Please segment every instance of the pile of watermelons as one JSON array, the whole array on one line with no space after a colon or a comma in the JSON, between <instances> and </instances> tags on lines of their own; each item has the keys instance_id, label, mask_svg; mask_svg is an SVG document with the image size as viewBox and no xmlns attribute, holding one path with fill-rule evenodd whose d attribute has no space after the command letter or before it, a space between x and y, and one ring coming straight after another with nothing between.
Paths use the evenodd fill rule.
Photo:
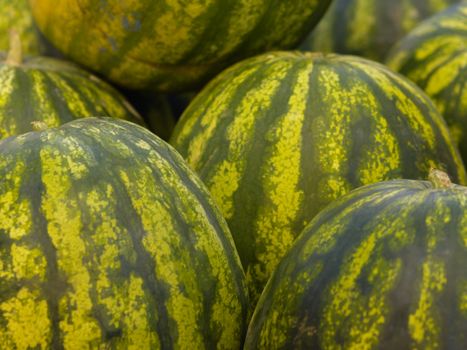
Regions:
<instances>
[{"instance_id":1,"label":"pile of watermelons","mask_svg":"<svg viewBox=\"0 0 467 350\"><path fill-rule=\"evenodd\" d=\"M467 186L467 58L467 0L0 0L0 201L0 349L467 349Z\"/></svg>"}]
</instances>

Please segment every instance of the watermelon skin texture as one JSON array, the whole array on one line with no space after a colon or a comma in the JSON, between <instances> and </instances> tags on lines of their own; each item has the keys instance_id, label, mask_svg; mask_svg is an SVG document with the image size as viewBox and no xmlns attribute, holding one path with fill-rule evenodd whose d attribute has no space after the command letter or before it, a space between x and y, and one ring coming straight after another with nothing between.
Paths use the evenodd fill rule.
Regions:
<instances>
[{"instance_id":1,"label":"watermelon skin texture","mask_svg":"<svg viewBox=\"0 0 467 350\"><path fill-rule=\"evenodd\" d=\"M124 119L140 124L144 124L140 116L118 91L107 83L75 65L58 59L37 56L28 58L17 64L12 64L5 61L0 62L0 139L34 130L31 122L41 121L50 127L58 126L78 118L89 117L110 117Z\"/></svg>"},{"instance_id":2,"label":"watermelon skin texture","mask_svg":"<svg viewBox=\"0 0 467 350\"><path fill-rule=\"evenodd\" d=\"M467 261L467 187L458 186L448 189L434 189L428 181L395 180L362 187L341 198L322 211L307 227L275 271L262 294L248 329L245 349L461 349L467 348L467 272L465 268Z\"/></svg>"},{"instance_id":3,"label":"watermelon skin texture","mask_svg":"<svg viewBox=\"0 0 467 350\"><path fill-rule=\"evenodd\" d=\"M51 42L69 58L99 72L117 84L132 89L150 88L160 91L187 91L196 87L227 66L238 60L266 51L293 48L299 43L323 15L332 0L292 0L286 1L256 0L240 1L236 0L182 1L149 0L97 1L67 0L30 0L31 8L38 27Z\"/></svg>"},{"instance_id":4,"label":"watermelon skin texture","mask_svg":"<svg viewBox=\"0 0 467 350\"><path fill-rule=\"evenodd\" d=\"M453 6L441 13L425 21L413 30L392 49L387 59L388 66L406 76L422 88L433 100L449 126L452 134L459 147L461 155L466 163L467 159L467 1Z\"/></svg>"},{"instance_id":5,"label":"watermelon skin texture","mask_svg":"<svg viewBox=\"0 0 467 350\"><path fill-rule=\"evenodd\" d=\"M123 120L88 118L74 121L59 127L9 138L0 142L0 238L0 349L141 349L202 348L238 349L243 342L246 329L247 297L244 275L227 226L199 179L188 169L180 155L171 147L144 128Z\"/></svg>"},{"instance_id":6,"label":"watermelon skin texture","mask_svg":"<svg viewBox=\"0 0 467 350\"><path fill-rule=\"evenodd\" d=\"M379 181L401 178L424 179L432 166L447 169L455 180L465 183L466 175L459 155L449 137L449 132L443 120L428 97L411 82L379 64L355 57L347 56L276 52L243 61L223 72L198 94L183 114L172 135L171 142L203 180L221 209L231 229L249 283L252 302L256 301L273 269L308 222L329 203L354 188Z\"/></svg>"},{"instance_id":7,"label":"watermelon skin texture","mask_svg":"<svg viewBox=\"0 0 467 350\"><path fill-rule=\"evenodd\" d=\"M332 52L343 54L356 55L372 59L380 62L384 61L389 49L419 23L423 20L457 2L460 0L438 0L434 1L422 0L393 0L389 1L375 0L334 0L326 14L317 26L308 36L301 45L300 49L307 51Z\"/></svg>"}]
</instances>

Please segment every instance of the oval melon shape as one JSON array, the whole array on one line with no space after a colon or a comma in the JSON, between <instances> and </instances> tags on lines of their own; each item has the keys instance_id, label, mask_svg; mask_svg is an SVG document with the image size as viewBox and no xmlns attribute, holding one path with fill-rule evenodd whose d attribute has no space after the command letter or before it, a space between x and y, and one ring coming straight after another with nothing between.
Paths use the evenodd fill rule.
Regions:
<instances>
[{"instance_id":1,"label":"oval melon shape","mask_svg":"<svg viewBox=\"0 0 467 350\"><path fill-rule=\"evenodd\" d=\"M0 143L0 348L5 349L101 349L108 348L137 349L204 348L238 349L243 343L248 305L243 271L226 224L199 180L186 166L178 152L144 128L122 120L87 118L77 120L58 127L11 137Z\"/></svg>"},{"instance_id":2,"label":"oval melon shape","mask_svg":"<svg viewBox=\"0 0 467 350\"><path fill-rule=\"evenodd\" d=\"M186 91L203 83L210 77L235 61L266 51L291 48L295 47L319 20L332 0L292 0L286 1L254 0L242 1L236 0L182 1L150 0L91 1L73 0L30 0L33 14L39 28L50 41L68 57L100 73L119 85L133 89L150 88L160 91Z\"/></svg>"},{"instance_id":3,"label":"oval melon shape","mask_svg":"<svg viewBox=\"0 0 467 350\"><path fill-rule=\"evenodd\" d=\"M78 118L92 117L110 117L129 120L141 124L143 123L141 117L117 90L107 83L72 63L48 57L33 56L13 62L6 56L0 62L0 138L3 138L28 132L33 130L31 122L42 122L51 127L55 127Z\"/></svg>"},{"instance_id":4,"label":"oval melon shape","mask_svg":"<svg viewBox=\"0 0 467 350\"><path fill-rule=\"evenodd\" d=\"M451 7L447 10L423 22L412 31L392 49L387 59L388 66L409 78L422 88L433 100L449 126L453 137L459 146L464 162L467 161L467 1Z\"/></svg>"},{"instance_id":5,"label":"oval melon shape","mask_svg":"<svg viewBox=\"0 0 467 350\"><path fill-rule=\"evenodd\" d=\"M437 188L427 181L395 180L362 187L339 199L320 213L302 233L270 279L259 301L248 330L245 349L462 349L467 347L467 269L467 187L455 186L448 188Z\"/></svg>"},{"instance_id":6,"label":"oval melon shape","mask_svg":"<svg viewBox=\"0 0 467 350\"><path fill-rule=\"evenodd\" d=\"M389 49L419 23L425 19L451 5L459 2L461 0L438 0L434 1L422 0L334 0L320 23L309 35L301 45L301 49L308 51L331 52L361 56L379 61L384 61Z\"/></svg>"},{"instance_id":7,"label":"oval melon shape","mask_svg":"<svg viewBox=\"0 0 467 350\"><path fill-rule=\"evenodd\" d=\"M308 222L330 202L353 189L362 185L390 179L404 178L425 179L431 166L448 170L456 181L466 182L466 175L459 154L450 138L447 127L433 104L423 92L411 82L381 65L364 59L348 56L278 52L262 55L242 62L226 70L211 82L192 102L182 116L174 131L171 142L203 180L220 207L230 227L245 270L253 299L257 298L275 266Z\"/></svg>"}]
</instances>

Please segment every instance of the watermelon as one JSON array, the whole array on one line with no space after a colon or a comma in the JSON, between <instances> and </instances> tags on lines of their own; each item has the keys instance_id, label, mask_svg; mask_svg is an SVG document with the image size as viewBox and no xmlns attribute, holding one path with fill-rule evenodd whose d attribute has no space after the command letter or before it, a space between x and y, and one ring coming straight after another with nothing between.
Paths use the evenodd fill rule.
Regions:
<instances>
[{"instance_id":1,"label":"watermelon","mask_svg":"<svg viewBox=\"0 0 467 350\"><path fill-rule=\"evenodd\" d=\"M12 47L7 56L0 59L0 139L34 130L31 122L42 122L51 127L57 126L72 120L89 116L102 117L111 117L124 119L139 123L143 123L139 115L120 93L108 84L93 75L71 63L57 59L39 56L30 56L23 59L21 53L18 38L12 38Z\"/></svg>"},{"instance_id":2,"label":"watermelon","mask_svg":"<svg viewBox=\"0 0 467 350\"><path fill-rule=\"evenodd\" d=\"M126 121L108 118L85 118L70 122L62 126L11 137L0 142L0 349L120 349L239 349L244 339L248 303L243 271L227 226L200 181L187 167L178 153L146 129Z\"/></svg>"},{"instance_id":3,"label":"watermelon","mask_svg":"<svg viewBox=\"0 0 467 350\"><path fill-rule=\"evenodd\" d=\"M270 1L260 0L238 1L213 0L209 1L125 0L118 1L46 0L30 0L33 15L40 30L56 47L73 60L99 72L121 86L134 89L151 88L160 91L188 90L200 84L227 65L242 58L273 49L284 49L296 46L323 15L331 0L306 0Z\"/></svg>"},{"instance_id":4,"label":"watermelon","mask_svg":"<svg viewBox=\"0 0 467 350\"><path fill-rule=\"evenodd\" d=\"M454 6L422 23L392 49L386 63L393 69L403 74L419 85L433 100L450 127L451 133L458 144L464 161L467 161L467 1Z\"/></svg>"},{"instance_id":5,"label":"watermelon","mask_svg":"<svg viewBox=\"0 0 467 350\"><path fill-rule=\"evenodd\" d=\"M351 56L312 54L296 52L275 52L248 59L226 70L212 81L190 104L177 125L170 141L206 184L228 222L247 276L253 302L258 297L275 266L307 223L325 206L338 197L361 185L397 178L424 179L431 166L448 170L456 181L466 182L466 175L460 157L451 140L445 123L428 97L413 83L377 63Z\"/></svg>"},{"instance_id":6,"label":"watermelon","mask_svg":"<svg viewBox=\"0 0 467 350\"><path fill-rule=\"evenodd\" d=\"M467 187L450 184L445 175L434 181L396 180L369 185L358 189L336 201L324 210L308 225L279 265L264 290L249 326L245 349L463 349L467 348L467 254Z\"/></svg>"},{"instance_id":7,"label":"watermelon","mask_svg":"<svg viewBox=\"0 0 467 350\"><path fill-rule=\"evenodd\" d=\"M301 45L301 49L307 51L335 52L343 54L357 55L379 61L383 61L388 51L394 43L400 39L424 19L446 8L451 4L457 3L461 0L334 0L328 11L319 24L310 34Z\"/></svg>"}]
</instances>

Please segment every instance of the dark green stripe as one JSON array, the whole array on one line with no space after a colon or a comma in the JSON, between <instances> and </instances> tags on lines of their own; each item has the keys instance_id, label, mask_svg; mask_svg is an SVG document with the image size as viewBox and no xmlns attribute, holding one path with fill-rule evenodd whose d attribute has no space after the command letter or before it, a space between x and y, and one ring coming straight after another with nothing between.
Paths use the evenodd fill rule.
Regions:
<instances>
[{"instance_id":1,"label":"dark green stripe","mask_svg":"<svg viewBox=\"0 0 467 350\"><path fill-rule=\"evenodd\" d=\"M464 330L467 329L467 318L462 314L459 306L460 292L458 287L459 285L459 272L464 271L467 264L466 248L461 238L457 232L463 228L461 225L463 217L467 215L467 209L459 205L462 201L463 194L459 193L457 197L452 196L448 193L438 193L437 202L443 203L445 207L449 207L452 218L445 226L444 233L447 237L438 251L439 256L452 257L446 260L446 274L447 284L440 296L438 305L444 305L438 309L441 315L442 323L449 326L444 328L441 334L441 348L446 349L454 349L461 344L467 343L467 335Z\"/></svg>"},{"instance_id":2,"label":"dark green stripe","mask_svg":"<svg viewBox=\"0 0 467 350\"><path fill-rule=\"evenodd\" d=\"M416 192L410 195L407 192L404 196L408 200L404 201L404 198L397 204L400 210L407 208L406 201L410 200L413 207L408 209L410 212L409 216L412 220L405 225L405 231L411 233L414 237L414 241L411 245L402 247L397 251L391 252L394 257L402 260L402 267L400 276L396 279L396 283L392 288L388 295L388 308L389 312L380 335L381 343L387 345L388 350L393 346L400 347L400 344L412 344L413 340L408 332L399 332L395 333L394 328L390 325L399 324L402 322L408 322L409 315L415 311L420 295L420 288L423 276L422 263L427 259L427 243L426 236L419 233L426 232L426 228L425 216L430 208L427 206L420 206L425 201L429 201L422 192ZM393 217L398 218L396 207ZM414 205L415 197L418 199Z\"/></svg>"},{"instance_id":3,"label":"dark green stripe","mask_svg":"<svg viewBox=\"0 0 467 350\"><path fill-rule=\"evenodd\" d=\"M244 272L238 264L236 258L236 251L230 240L224 235L216 235L225 251L228 263L232 270L233 282L235 286L236 294L240 296L240 302L242 306L242 318L245 322L240 327L242 331L241 336L244 337L247 325L248 301L245 291L247 286L239 281L244 281ZM209 314L211 316L213 309L214 294L217 290L214 279L210 282L206 279L198 282L198 288L202 291L203 297L203 304L205 308L200 316L201 321L198 325L206 346L208 348L210 344L216 343L220 335L210 322ZM211 209L214 204L207 200L207 192L201 191L199 184L194 183L192 179L187 175L187 171L180 166L182 163L178 160L174 160L172 164L180 180L201 205L207 214L205 218L216 232L223 232L219 221L219 217L213 214ZM209 267L210 264L206 253L202 253L192 248L192 260L196 260L199 266L195 266L198 275L201 276L207 272L211 276L213 271ZM184 239L189 243L191 231L190 224L179 217L175 221L180 227L179 231L188 233ZM171 160L175 157L171 149L164 158ZM176 212L175 207L171 211ZM178 200L176 206L179 207ZM244 343L242 338L240 343Z\"/></svg>"},{"instance_id":4,"label":"dark green stripe","mask_svg":"<svg viewBox=\"0 0 467 350\"><path fill-rule=\"evenodd\" d=\"M147 233L136 210L133 206L131 198L133 194L126 192L124 183L118 177L118 172L121 168L117 165L117 161L123 161L122 157L115 155L111 148L108 151L106 145L111 144L115 142L107 132L98 132L94 130L85 128L73 130L67 128L66 132L70 135L79 135L80 143L87 146L90 150L100 150L93 153L96 162L90 174L93 178L102 179L107 179L106 182L111 184L115 192L116 204L116 209L118 226L127 230L130 235L136 258L134 264L128 265L135 274L142 278L145 291L145 296L147 296L147 310L157 310L157 313L148 313L149 323L149 327L158 334L159 340L162 348L172 348L174 335L167 331L166 327L170 322L170 318L166 305L169 295L168 286L162 281L157 279L155 275L155 264L154 260L149 252L147 252L142 242L143 238ZM107 159L114 159L114 162L109 163ZM133 163L130 159L123 159L126 163L129 161Z\"/></svg>"},{"instance_id":5,"label":"dark green stripe","mask_svg":"<svg viewBox=\"0 0 467 350\"><path fill-rule=\"evenodd\" d=\"M134 60L139 63L137 58L130 55L130 52L141 43L141 38L154 31L153 27L156 19L164 13L164 3L160 1L140 1L139 3L143 7L136 13L140 15L141 28L137 31L133 32L127 31L125 36L122 40L122 44L117 51L106 55L100 54L97 61L93 66L101 71L105 75L109 75L112 70L118 68L122 61L121 58L124 57L128 60ZM86 40L89 40L89 28L85 27L82 31L86 36L77 38L71 42L79 43L86 46ZM93 9L98 3L92 4L91 8L87 8L85 17L90 20L92 15L96 16L100 14L100 10ZM75 47L71 46L66 50L77 56L80 56L79 46ZM112 39L111 33L103 32L101 34L102 38L107 38L110 42ZM110 9L116 5L109 2L107 5ZM104 13L102 14L111 18L110 14ZM95 27L103 30L99 26ZM151 16L152 20L147 17Z\"/></svg>"},{"instance_id":6,"label":"dark green stripe","mask_svg":"<svg viewBox=\"0 0 467 350\"><path fill-rule=\"evenodd\" d=\"M224 150L218 147L219 144L223 144L225 149L229 149L230 140L228 140L227 132L236 118L236 110L240 105L248 92L252 90L260 84L273 66L273 62L261 66L247 79L239 84L234 92L226 111L224 122L219 122L211 137L205 141L205 150L197 163L193 165L199 176L208 184L211 175L210 169L214 169L214 165L219 164L224 160ZM221 93L225 86L224 81L215 87L215 91ZM209 105L203 103L208 111ZM192 140L186 139L187 145ZM237 74L233 70L232 75Z\"/></svg>"},{"instance_id":7,"label":"dark green stripe","mask_svg":"<svg viewBox=\"0 0 467 350\"><path fill-rule=\"evenodd\" d=\"M397 137L399 150L400 164L400 174L396 174L399 178L403 173L405 178L422 180L427 177L420 178L423 169L419 166L424 166L427 175L431 164L420 164L420 154L424 154L428 155L423 159L428 159L434 155L427 142L416 130L413 130L408 117L403 114L397 107L393 96L388 96L386 91L374 81L372 77L362 69L359 70L360 75L370 87L376 97L381 107L381 111L388 123L389 132ZM428 99L425 101L421 101L408 89L403 86L398 80L393 78L388 72L383 71L387 78L404 96L415 104L425 118L424 121L429 123L436 138L436 145L437 159L441 159L445 160L447 155L451 156L451 152L447 148L444 138L440 135L439 131L432 121L432 116L435 112ZM448 169L453 171L453 175L457 180L457 169Z\"/></svg>"},{"instance_id":8,"label":"dark green stripe","mask_svg":"<svg viewBox=\"0 0 467 350\"><path fill-rule=\"evenodd\" d=\"M30 105L29 101L31 101L31 82L29 77L22 69L6 67L2 69L9 69L14 71L14 77L12 81L12 89L4 108L3 113L5 118L2 127L6 129L10 135L12 134L13 126L21 133L27 130L27 125L22 124L20 121L24 119L29 120L30 116L34 114L34 108Z\"/></svg>"},{"instance_id":9,"label":"dark green stripe","mask_svg":"<svg viewBox=\"0 0 467 350\"><path fill-rule=\"evenodd\" d=\"M40 162L35 162L39 157L39 152L42 145L39 133L30 135L29 141L32 146L24 146L11 137L1 144L1 153L8 155L19 153L25 164L32 164L36 163L37 169L29 172L30 168L26 167L25 172L20 184L20 190L18 202L24 199L30 202L33 221L31 232L22 239L27 240L31 246L38 246L45 257L46 263L46 268L44 282L39 286L33 288L41 288L41 297L46 300L50 325L50 331L52 336L49 344L50 348L57 349L63 349L63 345L61 337L60 326L61 317L59 311L59 301L67 292L69 288L67 281L63 279L58 267L56 250L52 241L47 232L48 223L41 209L42 201L42 196L45 195L45 189L41 181L42 171ZM36 282L33 280L29 281L18 281L17 289L8 290L9 294L13 291L16 293L23 286L34 286Z\"/></svg>"},{"instance_id":10,"label":"dark green stripe","mask_svg":"<svg viewBox=\"0 0 467 350\"><path fill-rule=\"evenodd\" d=\"M60 118L65 123L74 119L75 113L71 110L69 104L65 102L67 101L66 96L64 96L63 92L55 83L50 77L54 77L58 80L62 80L62 76L59 72L55 73L47 73L45 72L40 74L43 76L44 82L49 88L43 92L49 97L51 104ZM40 120L40 116L35 115L34 118Z\"/></svg>"},{"instance_id":11,"label":"dark green stripe","mask_svg":"<svg viewBox=\"0 0 467 350\"><path fill-rule=\"evenodd\" d=\"M215 44L217 48L217 52L221 51L230 44L224 39L228 37L228 33L232 28L232 24L229 19L235 7L238 7L240 3L236 1L214 1L203 16L198 16L192 25L195 31L202 27L202 32L197 35L198 39L193 47L185 52L179 61L179 64L189 66L203 65L212 63L220 58L218 53L212 53L211 48ZM224 57L223 61L227 60Z\"/></svg>"},{"instance_id":12,"label":"dark green stripe","mask_svg":"<svg viewBox=\"0 0 467 350\"><path fill-rule=\"evenodd\" d=\"M309 286L305 286L305 290L297 307L298 320L307 320L306 323L314 325L318 331L320 328L321 317L324 307L330 300L333 296L329 292L328 286L342 274L342 269L345 265L347 259L351 256L367 237L368 232L367 227L373 227L379 224L378 216L383 212L396 212L400 210L400 204L397 202L403 202L407 195L406 193L396 193L391 196L378 203L366 205L362 210L353 211L338 221L346 227L339 231L339 236L335 238L335 243L332 249L324 254L313 254L305 261L301 265L303 269L309 269L309 267L319 262L333 262L323 264L323 269L314 281ZM291 346L299 334L297 329L289 337ZM363 267L362 273L358 278L362 281L366 280L364 275L369 272ZM292 276L304 270L297 266L292 274ZM371 265L371 260L376 256L374 251L367 265ZM319 339L319 332L315 338L317 346ZM345 339L342 339L342 345L345 345ZM361 284L362 293L365 287ZM304 253L300 252L298 254L302 255ZM377 199L376 194L373 198ZM394 214L396 218L399 215ZM339 209L343 210L344 206Z\"/></svg>"},{"instance_id":13,"label":"dark green stripe","mask_svg":"<svg viewBox=\"0 0 467 350\"><path fill-rule=\"evenodd\" d=\"M257 255L261 250L257 245L255 233L257 229L255 220L263 203L267 197L268 191L262 186L257 186L264 183L264 168L271 155L278 140L274 133L281 118L289 111L289 99L292 94L294 86L299 74L308 62L304 60L299 64L294 65L288 70L286 76L282 79L275 93L271 98L271 103L268 110L262 109L261 114L257 114L253 132L248 145L248 150L245 154L245 167L238 183L238 189L233 195L233 202L234 210L233 215L228 221L230 229L235 233L234 238L245 270L258 262ZM264 65L264 75L259 74L254 84L257 87L267 78L267 65ZM261 280L254 288L258 293L263 287ZM239 87L238 91L248 91L252 88ZM254 218L245 224L245 218ZM271 67L281 62L272 62ZM271 76L272 80L277 78Z\"/></svg>"}]
</instances>

